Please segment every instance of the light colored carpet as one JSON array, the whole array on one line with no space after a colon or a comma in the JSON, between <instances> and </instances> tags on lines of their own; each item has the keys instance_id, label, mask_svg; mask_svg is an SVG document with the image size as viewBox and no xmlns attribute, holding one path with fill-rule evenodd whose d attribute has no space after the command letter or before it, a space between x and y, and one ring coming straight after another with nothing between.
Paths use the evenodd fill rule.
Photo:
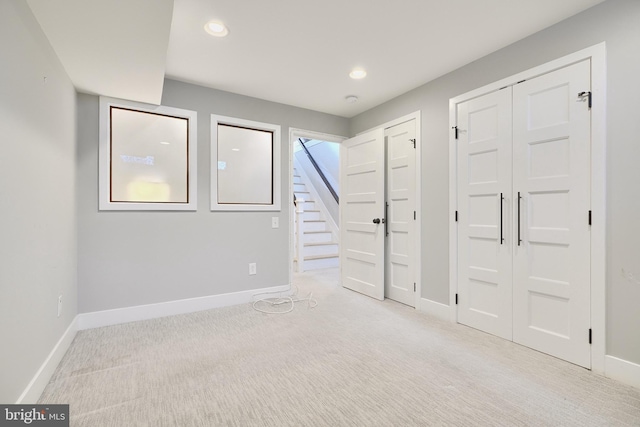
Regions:
<instances>
[{"instance_id":1,"label":"light colored carpet","mask_svg":"<svg viewBox=\"0 0 640 427\"><path fill-rule=\"evenodd\" d=\"M311 291L320 305L310 310L300 303L293 312L282 315L261 314L244 305L89 330L79 333L42 396L39 403L70 403L71 426L593 426L640 426L640 391L552 357L460 325L442 321L392 301L379 302L337 286L337 269L295 276L301 296Z\"/></svg>"}]
</instances>

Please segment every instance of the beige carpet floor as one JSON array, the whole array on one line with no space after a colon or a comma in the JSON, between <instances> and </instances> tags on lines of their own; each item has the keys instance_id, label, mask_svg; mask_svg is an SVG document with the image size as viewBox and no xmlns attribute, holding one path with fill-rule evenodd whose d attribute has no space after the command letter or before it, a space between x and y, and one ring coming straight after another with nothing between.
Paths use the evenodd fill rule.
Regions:
<instances>
[{"instance_id":1,"label":"beige carpet floor","mask_svg":"<svg viewBox=\"0 0 640 427\"><path fill-rule=\"evenodd\" d=\"M331 269L315 273L305 273L294 277L302 296L311 291L319 306L310 310L301 302L290 314L272 315L255 312L249 304L108 327L79 332L41 398L39 403L69 403L72 426L557 426L640 426L640 391L568 363L455 323L443 321L392 301L379 302L344 289L337 284L337 270Z\"/></svg>"}]
</instances>

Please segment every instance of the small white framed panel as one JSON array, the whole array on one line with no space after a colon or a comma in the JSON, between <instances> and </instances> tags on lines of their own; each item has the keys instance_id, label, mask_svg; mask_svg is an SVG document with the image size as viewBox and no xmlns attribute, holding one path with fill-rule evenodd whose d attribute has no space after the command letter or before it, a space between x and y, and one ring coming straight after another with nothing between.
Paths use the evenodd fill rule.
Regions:
<instances>
[{"instance_id":1,"label":"small white framed panel","mask_svg":"<svg viewBox=\"0 0 640 427\"><path fill-rule=\"evenodd\" d=\"M193 211L197 210L197 113L193 111L163 106L156 106L100 96L99 143L99 210L140 211L159 210L174 211L178 210Z\"/></svg>"},{"instance_id":2,"label":"small white framed panel","mask_svg":"<svg viewBox=\"0 0 640 427\"><path fill-rule=\"evenodd\" d=\"M211 211L281 211L281 137L279 125L265 123L211 114Z\"/></svg>"}]
</instances>

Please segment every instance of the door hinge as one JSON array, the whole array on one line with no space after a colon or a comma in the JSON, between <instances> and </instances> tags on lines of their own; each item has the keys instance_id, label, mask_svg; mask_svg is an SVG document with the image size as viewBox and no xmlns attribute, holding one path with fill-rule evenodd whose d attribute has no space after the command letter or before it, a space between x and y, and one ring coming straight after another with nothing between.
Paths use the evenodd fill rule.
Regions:
<instances>
[{"instance_id":1,"label":"door hinge","mask_svg":"<svg viewBox=\"0 0 640 427\"><path fill-rule=\"evenodd\" d=\"M416 292L416 284L414 281L414 292Z\"/></svg>"},{"instance_id":2,"label":"door hinge","mask_svg":"<svg viewBox=\"0 0 640 427\"><path fill-rule=\"evenodd\" d=\"M458 222L458 211L455 211L455 222Z\"/></svg>"},{"instance_id":3,"label":"door hinge","mask_svg":"<svg viewBox=\"0 0 640 427\"><path fill-rule=\"evenodd\" d=\"M409 141L413 143L413 147L415 150L416 146L416 139L410 139Z\"/></svg>"},{"instance_id":4,"label":"door hinge","mask_svg":"<svg viewBox=\"0 0 640 427\"><path fill-rule=\"evenodd\" d=\"M582 97L587 96L588 98L588 108L591 109L592 107L592 92L590 91L585 92L583 91L578 94L579 97Z\"/></svg>"},{"instance_id":5,"label":"door hinge","mask_svg":"<svg viewBox=\"0 0 640 427\"><path fill-rule=\"evenodd\" d=\"M589 210L588 215L588 225L592 226L592 212L593 211Z\"/></svg>"},{"instance_id":6,"label":"door hinge","mask_svg":"<svg viewBox=\"0 0 640 427\"><path fill-rule=\"evenodd\" d=\"M589 344L592 344L592 330L590 327L589 332Z\"/></svg>"},{"instance_id":7,"label":"door hinge","mask_svg":"<svg viewBox=\"0 0 640 427\"><path fill-rule=\"evenodd\" d=\"M458 127L456 126L452 127L452 130L453 128L455 133L455 137L456 141L458 139L459 131Z\"/></svg>"},{"instance_id":8,"label":"door hinge","mask_svg":"<svg viewBox=\"0 0 640 427\"><path fill-rule=\"evenodd\" d=\"M456 292L455 297L455 304L458 305L458 295Z\"/></svg>"},{"instance_id":9,"label":"door hinge","mask_svg":"<svg viewBox=\"0 0 640 427\"><path fill-rule=\"evenodd\" d=\"M413 216L414 220L416 220L416 212L414 209Z\"/></svg>"}]
</instances>

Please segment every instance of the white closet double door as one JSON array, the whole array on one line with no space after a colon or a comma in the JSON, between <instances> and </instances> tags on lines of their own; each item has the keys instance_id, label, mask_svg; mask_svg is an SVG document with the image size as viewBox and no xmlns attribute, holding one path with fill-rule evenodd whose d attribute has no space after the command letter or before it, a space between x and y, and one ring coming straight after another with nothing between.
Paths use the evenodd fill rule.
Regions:
<instances>
[{"instance_id":1,"label":"white closet double door","mask_svg":"<svg viewBox=\"0 0 640 427\"><path fill-rule=\"evenodd\" d=\"M589 327L590 323L590 112L586 95L590 90L590 61L586 60L457 105L458 144L457 148L458 260L458 321L462 323L586 367L590 367Z\"/></svg>"}]
</instances>

